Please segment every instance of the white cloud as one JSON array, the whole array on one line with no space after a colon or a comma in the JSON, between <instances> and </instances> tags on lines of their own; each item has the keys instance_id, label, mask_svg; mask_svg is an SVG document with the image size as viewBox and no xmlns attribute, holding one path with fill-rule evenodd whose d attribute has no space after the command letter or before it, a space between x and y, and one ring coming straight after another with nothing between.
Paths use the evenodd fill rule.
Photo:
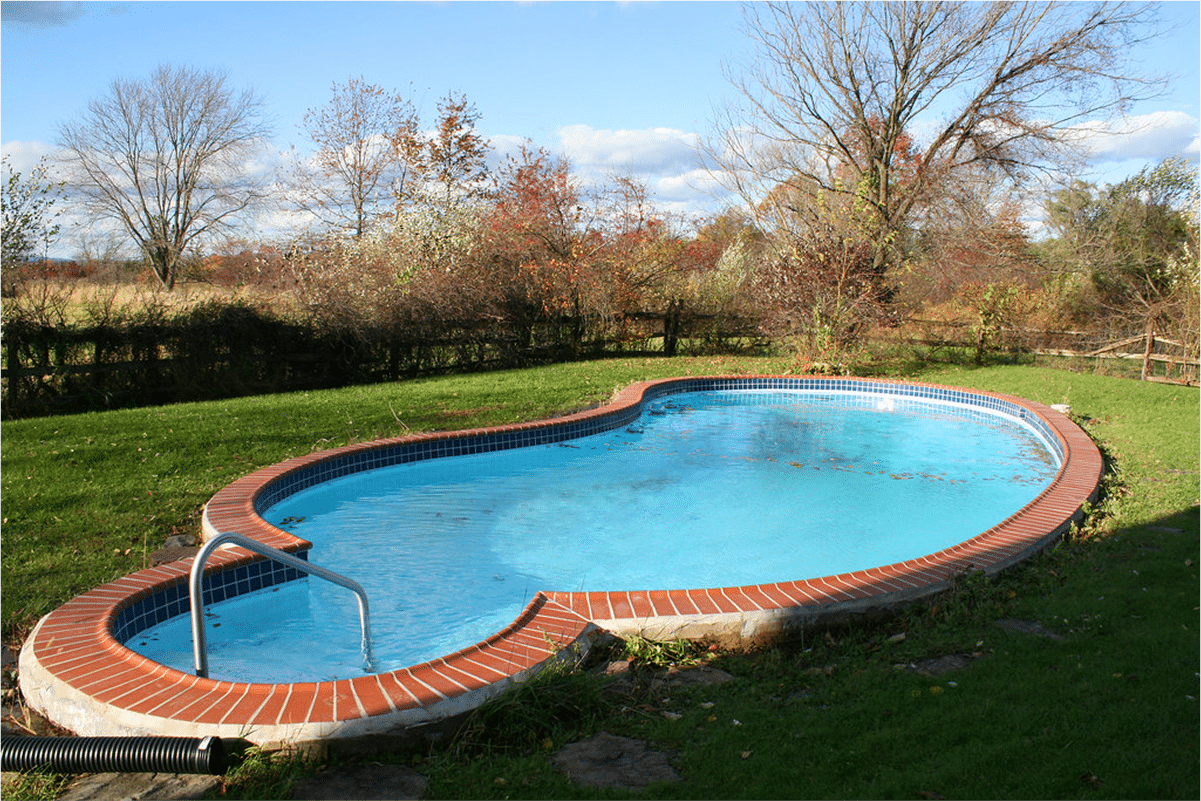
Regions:
<instances>
[{"instance_id":1,"label":"white cloud","mask_svg":"<svg viewBox=\"0 0 1201 801\"><path fill-rule=\"evenodd\" d=\"M670 200L688 200L700 195L708 196L727 194L716 176L708 170L701 168L696 168L677 175L663 176L657 179L654 184L658 196Z\"/></svg>"},{"instance_id":2,"label":"white cloud","mask_svg":"<svg viewBox=\"0 0 1201 801\"><path fill-rule=\"evenodd\" d=\"M527 137L503 134L488 136L488 142L490 149L487 160L487 165L490 170L495 171L510 157L517 158L523 146L527 145L530 141Z\"/></svg>"},{"instance_id":3,"label":"white cloud","mask_svg":"<svg viewBox=\"0 0 1201 801\"><path fill-rule=\"evenodd\" d=\"M560 149L575 165L585 170L598 168L654 175L677 174L695 166L697 161L696 148L699 140L698 135L668 128L659 128L632 130L595 129L588 125L578 124L559 128Z\"/></svg>"},{"instance_id":4,"label":"white cloud","mask_svg":"<svg viewBox=\"0 0 1201 801\"><path fill-rule=\"evenodd\" d=\"M574 173L590 184L603 184L614 174L627 174L641 180L650 192L653 201L662 211L684 217L697 217L713 212L728 194L705 167L698 151L702 139L698 134L665 127L642 129L596 129L583 123L560 128L558 151L569 159Z\"/></svg>"},{"instance_id":5,"label":"white cloud","mask_svg":"<svg viewBox=\"0 0 1201 801\"><path fill-rule=\"evenodd\" d=\"M5 143L0 147L3 157L7 158L9 167L14 172L24 175L36 167L44 157L49 165L53 160L57 151L53 146L37 141L20 141L14 140Z\"/></svg>"},{"instance_id":6,"label":"white cloud","mask_svg":"<svg viewBox=\"0 0 1201 801\"><path fill-rule=\"evenodd\" d=\"M1199 151L1199 132L1198 121L1188 114L1180 111L1164 111L1123 118L1113 122L1091 121L1075 126L1075 131L1094 161L1101 162L1134 159L1148 159L1156 161L1180 154L1196 159Z\"/></svg>"}]
</instances>

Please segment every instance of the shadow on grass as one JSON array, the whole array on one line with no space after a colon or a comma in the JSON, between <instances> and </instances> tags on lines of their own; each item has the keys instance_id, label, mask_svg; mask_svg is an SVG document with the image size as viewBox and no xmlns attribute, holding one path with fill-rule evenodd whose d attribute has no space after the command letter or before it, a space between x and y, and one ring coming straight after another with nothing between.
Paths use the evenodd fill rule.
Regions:
<instances>
[{"instance_id":1,"label":"shadow on grass","mask_svg":"<svg viewBox=\"0 0 1201 801\"><path fill-rule=\"evenodd\" d=\"M574 786L554 768L550 758L561 746L603 732L649 741L656 749L674 752L681 783L648 787L646 797L738 798L1026 797L1030 798L1193 797L1198 781L1197 642L1198 513L1193 508L1107 534L1087 528L1000 576L966 575L947 592L909 607L891 618L811 632L798 640L745 652L718 653L693 646L658 648L618 643L592 663L556 669L479 709L451 742L425 751L381 753L371 759L407 764L428 777L430 798L610 798L614 792ZM678 654L685 670L700 663L736 677L722 686L684 686L655 681L670 664L662 654ZM631 661L621 680L605 674L606 665ZM335 771L343 761L332 756L322 768Z\"/></svg>"}]
</instances>

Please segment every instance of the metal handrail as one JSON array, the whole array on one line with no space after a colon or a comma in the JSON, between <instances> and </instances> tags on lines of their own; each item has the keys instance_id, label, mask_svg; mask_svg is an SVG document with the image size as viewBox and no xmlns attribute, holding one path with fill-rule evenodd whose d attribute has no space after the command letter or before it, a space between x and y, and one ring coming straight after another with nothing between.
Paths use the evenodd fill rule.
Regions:
<instances>
[{"instance_id":1,"label":"metal handrail","mask_svg":"<svg viewBox=\"0 0 1201 801\"><path fill-rule=\"evenodd\" d=\"M203 601L202 596L203 566L212 552L222 545L232 543L284 565L342 586L355 593L358 601L364 670L369 673L377 672L371 650L368 601L364 590L361 585L351 579L235 532L224 532L207 541L197 554L190 570L189 587L195 670L197 676L208 677L208 666L206 636L203 623Z\"/></svg>"}]
</instances>

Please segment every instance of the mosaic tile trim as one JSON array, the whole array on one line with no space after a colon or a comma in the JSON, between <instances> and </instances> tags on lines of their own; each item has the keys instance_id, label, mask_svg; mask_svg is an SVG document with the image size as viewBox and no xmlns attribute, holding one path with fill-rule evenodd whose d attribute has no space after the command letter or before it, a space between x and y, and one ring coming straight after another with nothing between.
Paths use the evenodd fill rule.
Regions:
<instances>
[{"instance_id":1,"label":"mosaic tile trim","mask_svg":"<svg viewBox=\"0 0 1201 801\"><path fill-rule=\"evenodd\" d=\"M205 607L211 604L305 577L303 572L268 559L263 559L217 571L206 571L202 584L202 601ZM180 581L146 597L137 599L120 610L115 617L112 628L113 636L117 642L125 643L143 631L176 616L190 613L191 605L188 580L185 575ZM296 556L307 561L307 551L299 551Z\"/></svg>"},{"instance_id":2,"label":"mosaic tile trim","mask_svg":"<svg viewBox=\"0 0 1201 801\"><path fill-rule=\"evenodd\" d=\"M640 402L612 411L605 411L582 420L566 422L547 421L539 425L489 433L465 432L466 436L386 443L361 447L347 454L329 458L288 473L266 485L254 499L255 512L261 513L290 495L321 483L363 471L417 461L554 443L604 432L634 422L650 402L672 395L690 392L784 391L879 396L947 403L1008 416L1036 430L1062 461L1062 449L1050 426L1019 404L994 396L950 388L856 379L770 377L766 378L705 378L676 380L648 387Z\"/></svg>"},{"instance_id":3,"label":"mosaic tile trim","mask_svg":"<svg viewBox=\"0 0 1201 801\"><path fill-rule=\"evenodd\" d=\"M889 398L904 408L907 401L951 404L958 414L1002 415L1036 430L1062 463L1063 447L1050 425L1019 403L990 394L946 387L867 379L775 376L771 377L720 377L673 379L636 386L641 391L637 401L624 405L616 403L566 418L479 431L450 432L445 435L420 435L403 440L350 446L345 453L318 459L265 483L253 499L254 511L259 514L292 494L324 482L363 471L418 461L555 443L599 433L630 424L654 403L678 394L694 392L727 393L732 401L744 398L746 403L762 402L762 393L778 392L780 401L800 399L811 402L826 397L837 403L869 405L876 399ZM173 597L145 599L121 621L122 643L149 626L166 619L164 610L179 610L179 600ZM229 578L229 586L243 589L222 594L219 583L214 596L218 600L252 590L244 579ZM304 577L300 573L275 565L287 580ZM184 587L182 613L188 612L187 591ZM307 555L307 543L300 541L300 555Z\"/></svg>"}]
</instances>

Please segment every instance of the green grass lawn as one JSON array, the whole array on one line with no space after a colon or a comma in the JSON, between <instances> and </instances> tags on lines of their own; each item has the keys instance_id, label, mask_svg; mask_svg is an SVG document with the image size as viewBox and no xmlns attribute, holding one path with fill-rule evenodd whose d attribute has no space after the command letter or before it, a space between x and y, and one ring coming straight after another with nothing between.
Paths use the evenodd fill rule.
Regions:
<instances>
[{"instance_id":1,"label":"green grass lawn","mask_svg":"<svg viewBox=\"0 0 1201 801\"><path fill-rule=\"evenodd\" d=\"M738 677L719 689L637 694L620 700L600 693L591 673L550 676L488 716L490 735L466 738L449 749L376 757L411 762L431 779L429 798L624 797L619 791L585 791L568 784L549 764L551 749L598 730L638 737L675 752L682 783L651 786L646 797L864 797L1195 798L1198 793L1198 390L1017 366L905 370L921 380L1004 392L1047 403L1067 403L1113 461L1107 496L1080 535L995 580L971 582L894 619L749 653L719 655L710 663ZM783 371L786 359L718 358L621 359L347 389L9 422L0 428L3 533L2 600L5 643L13 648L38 617L77 594L140 567L172 532L197 534L202 503L232 479L290 456L383 436L538 419L598 403L631 381L676 375ZM233 797L287 797L287 776L315 764L269 758L228 780ZM928 678L904 667L913 661L950 653L970 656L970 668ZM1035 621L1062 634L1062 641L1013 632L996 625L1004 617Z\"/></svg>"}]
</instances>

